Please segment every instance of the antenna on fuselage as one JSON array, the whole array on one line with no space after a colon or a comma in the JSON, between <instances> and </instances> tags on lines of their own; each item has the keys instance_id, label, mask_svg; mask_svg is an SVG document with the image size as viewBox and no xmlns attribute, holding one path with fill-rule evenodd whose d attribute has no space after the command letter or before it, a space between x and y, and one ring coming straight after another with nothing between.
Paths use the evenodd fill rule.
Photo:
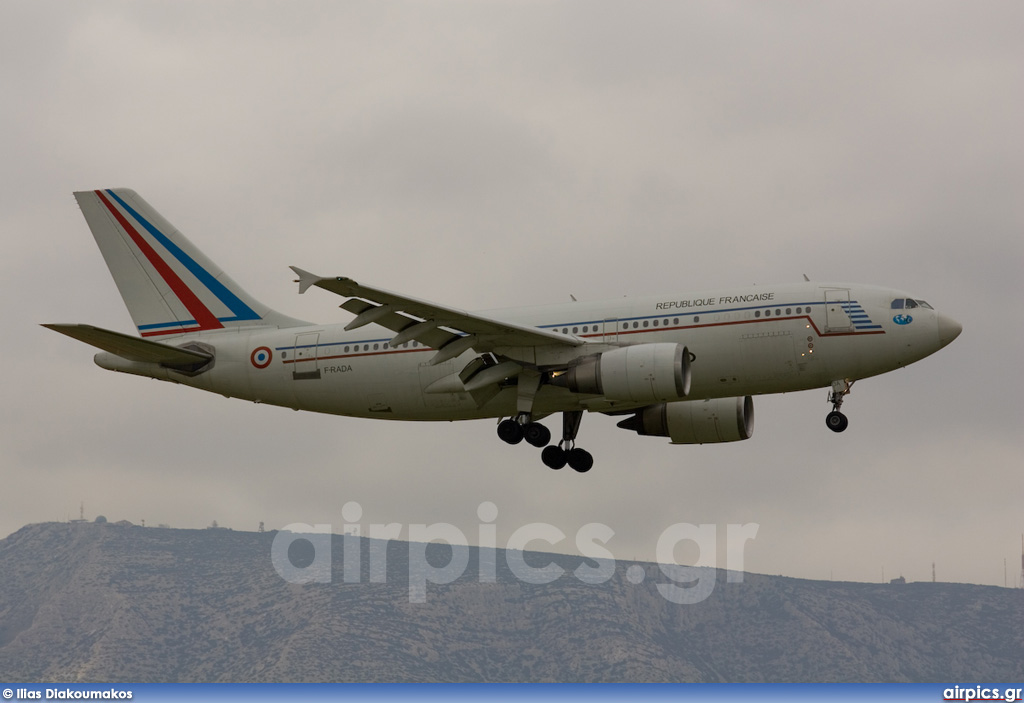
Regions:
<instances>
[{"instance_id":1,"label":"antenna on fuselage","mask_svg":"<svg viewBox=\"0 0 1024 703\"><path fill-rule=\"evenodd\" d=\"M803 274L803 277L806 282L810 282L810 280L806 274Z\"/></svg>"}]
</instances>

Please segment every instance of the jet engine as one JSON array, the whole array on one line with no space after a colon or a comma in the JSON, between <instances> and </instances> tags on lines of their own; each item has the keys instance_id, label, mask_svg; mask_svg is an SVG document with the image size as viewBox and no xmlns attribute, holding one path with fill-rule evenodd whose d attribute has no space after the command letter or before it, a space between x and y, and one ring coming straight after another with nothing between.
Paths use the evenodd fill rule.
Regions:
<instances>
[{"instance_id":1,"label":"jet engine","mask_svg":"<svg viewBox=\"0 0 1024 703\"><path fill-rule=\"evenodd\" d=\"M668 436L673 444L697 444L726 442L744 440L752 436L754 417L752 397L741 397L671 402L653 405L640 409L631 417L618 423L619 427L636 431L639 435Z\"/></svg>"},{"instance_id":2,"label":"jet engine","mask_svg":"<svg viewBox=\"0 0 1024 703\"><path fill-rule=\"evenodd\" d=\"M688 350L683 345L672 343L653 343L623 347L596 355L575 360L564 374L552 378L552 383L570 388L571 392L602 395L611 400L642 402L669 401L683 399L690 390L690 363Z\"/></svg>"}]
</instances>

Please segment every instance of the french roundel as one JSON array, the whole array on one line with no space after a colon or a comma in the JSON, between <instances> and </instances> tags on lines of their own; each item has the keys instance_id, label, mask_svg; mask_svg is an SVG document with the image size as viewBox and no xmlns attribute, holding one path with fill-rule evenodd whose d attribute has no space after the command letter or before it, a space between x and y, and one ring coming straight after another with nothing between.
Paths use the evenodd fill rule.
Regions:
<instances>
[{"instance_id":1,"label":"french roundel","mask_svg":"<svg viewBox=\"0 0 1024 703\"><path fill-rule=\"evenodd\" d=\"M268 367L272 360L272 351L267 347L258 347L252 353L250 359L253 366L259 369L263 369Z\"/></svg>"}]
</instances>

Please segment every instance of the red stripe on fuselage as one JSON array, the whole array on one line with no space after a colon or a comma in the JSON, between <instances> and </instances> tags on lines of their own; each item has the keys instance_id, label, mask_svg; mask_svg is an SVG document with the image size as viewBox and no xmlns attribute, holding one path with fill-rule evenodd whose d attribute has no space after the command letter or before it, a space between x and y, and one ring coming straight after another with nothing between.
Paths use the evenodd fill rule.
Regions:
<instances>
[{"instance_id":1,"label":"red stripe on fuselage","mask_svg":"<svg viewBox=\"0 0 1024 703\"><path fill-rule=\"evenodd\" d=\"M201 331L204 328L196 327L186 329L182 328L174 328L165 330L144 332L139 333L141 337L151 337L183 334L193 332Z\"/></svg>"},{"instance_id":2,"label":"red stripe on fuselage","mask_svg":"<svg viewBox=\"0 0 1024 703\"><path fill-rule=\"evenodd\" d=\"M131 238L157 272L164 280L199 325L198 330L192 329L187 331L218 329L224 327L214 314L199 299L124 216L106 197L101 191L97 190L96 194Z\"/></svg>"}]
</instances>

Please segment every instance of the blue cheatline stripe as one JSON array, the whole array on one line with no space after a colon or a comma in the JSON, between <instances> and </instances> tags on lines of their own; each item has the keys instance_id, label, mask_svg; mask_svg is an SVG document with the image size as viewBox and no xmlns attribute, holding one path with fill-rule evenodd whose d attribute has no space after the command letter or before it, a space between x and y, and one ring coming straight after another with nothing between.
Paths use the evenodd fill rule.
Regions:
<instances>
[{"instance_id":1,"label":"blue cheatline stripe","mask_svg":"<svg viewBox=\"0 0 1024 703\"><path fill-rule=\"evenodd\" d=\"M186 320L186 321L162 323L156 323L138 326L138 330L157 329L176 327L182 327L192 325L199 325L195 320Z\"/></svg>"},{"instance_id":2,"label":"blue cheatline stripe","mask_svg":"<svg viewBox=\"0 0 1024 703\"><path fill-rule=\"evenodd\" d=\"M241 300L237 296L190 257L167 237L132 208L112 190L106 190L108 194L119 203L121 207L135 219L173 256L227 307L234 313L235 317L226 321L239 321L261 319L259 315Z\"/></svg>"},{"instance_id":3,"label":"blue cheatline stripe","mask_svg":"<svg viewBox=\"0 0 1024 703\"><path fill-rule=\"evenodd\" d=\"M778 302L773 304L731 308L689 309L682 311L663 312L659 314L613 318L603 318L581 321L539 325L539 329L547 329L613 322L613 323L672 318L680 318L770 309L818 306L825 305L820 301L785 303ZM750 321L769 321L773 318L760 318ZM791 318L793 314L787 313L783 316Z\"/></svg>"},{"instance_id":4,"label":"blue cheatline stripe","mask_svg":"<svg viewBox=\"0 0 1024 703\"><path fill-rule=\"evenodd\" d=\"M195 320L186 320L178 322L156 323L138 326L139 330L159 329L183 326L196 325L200 324ZM228 322L241 321L255 318L229 317L219 317L217 321L224 323Z\"/></svg>"}]
</instances>

